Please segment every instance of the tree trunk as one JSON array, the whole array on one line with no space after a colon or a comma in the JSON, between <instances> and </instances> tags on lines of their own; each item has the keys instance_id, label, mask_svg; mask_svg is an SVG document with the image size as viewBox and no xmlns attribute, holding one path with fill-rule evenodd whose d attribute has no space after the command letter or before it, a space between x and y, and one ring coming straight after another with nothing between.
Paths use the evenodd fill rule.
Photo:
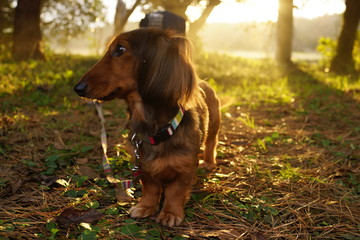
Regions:
<instances>
[{"instance_id":1,"label":"tree trunk","mask_svg":"<svg viewBox=\"0 0 360 240\"><path fill-rule=\"evenodd\" d=\"M340 34L338 39L338 43L335 56L332 60L330 70L336 73L342 74L349 73L355 71L355 66L353 56L353 50L356 37L357 29L359 23L360 17L360 0L345 0L346 9L344 13L343 20L343 26Z\"/></svg>"},{"instance_id":2,"label":"tree trunk","mask_svg":"<svg viewBox=\"0 0 360 240\"><path fill-rule=\"evenodd\" d=\"M279 0L278 18L277 25L277 29L276 52L276 58L277 62L281 65L292 65L291 58L292 47L293 29L293 0Z\"/></svg>"},{"instance_id":3,"label":"tree trunk","mask_svg":"<svg viewBox=\"0 0 360 240\"><path fill-rule=\"evenodd\" d=\"M5 41L4 30L6 27L6 23L5 25L6 19L5 14L4 14L2 9L5 8L5 2L6 4L5 0L0 0L0 9L1 7L0 12L0 44L3 44Z\"/></svg>"},{"instance_id":4,"label":"tree trunk","mask_svg":"<svg viewBox=\"0 0 360 240\"><path fill-rule=\"evenodd\" d=\"M42 0L17 0L17 6L15 10L14 24L13 43L13 58L17 60L26 60L30 58L40 59L44 59L44 55L41 49L42 34L40 28L40 17L42 4Z\"/></svg>"},{"instance_id":5,"label":"tree trunk","mask_svg":"<svg viewBox=\"0 0 360 240\"><path fill-rule=\"evenodd\" d=\"M126 9L126 5L124 0L118 0L117 6L116 7L116 11L114 19L114 35L116 36L121 33L123 32L126 22L127 24L128 19L138 5L140 4L141 0L137 0L134 4L131 9Z\"/></svg>"},{"instance_id":6,"label":"tree trunk","mask_svg":"<svg viewBox=\"0 0 360 240\"><path fill-rule=\"evenodd\" d=\"M206 7L202 13L202 14L198 19L191 23L190 23L188 35L192 37L195 37L198 32L204 24L206 20L216 6L221 3L221 0L207 0L207 4ZM189 20L186 14L186 11L188 7L193 1L194 0L173 1L162 0L162 5L165 9L166 10L184 18L184 19L188 21Z\"/></svg>"},{"instance_id":7,"label":"tree trunk","mask_svg":"<svg viewBox=\"0 0 360 240\"><path fill-rule=\"evenodd\" d=\"M3 44L7 45L11 42L11 38L8 36L13 35L7 30L10 29L12 27L13 23L12 19L13 15L13 12L11 6L10 7L11 3L9 0L0 0L0 44Z\"/></svg>"},{"instance_id":8,"label":"tree trunk","mask_svg":"<svg viewBox=\"0 0 360 240\"><path fill-rule=\"evenodd\" d=\"M189 31L189 36L195 37L206 21L206 20L209 16L215 7L221 3L221 1L219 0L209 0L206 7L203 12L201 16L197 20L190 24Z\"/></svg>"},{"instance_id":9,"label":"tree trunk","mask_svg":"<svg viewBox=\"0 0 360 240\"><path fill-rule=\"evenodd\" d=\"M163 7L168 11L179 16L184 18L184 19L188 20L188 18L186 14L186 11L188 7L193 1L194 0L190 0L174 1L175 0L170 1L166 0L162 0L161 2Z\"/></svg>"}]
</instances>

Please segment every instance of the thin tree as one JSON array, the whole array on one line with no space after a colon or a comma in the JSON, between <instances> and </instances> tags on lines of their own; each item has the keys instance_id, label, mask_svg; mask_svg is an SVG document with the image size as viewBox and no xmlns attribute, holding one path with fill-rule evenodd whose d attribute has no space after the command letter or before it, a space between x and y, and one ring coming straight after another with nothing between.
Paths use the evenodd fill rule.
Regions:
<instances>
[{"instance_id":1,"label":"thin tree","mask_svg":"<svg viewBox=\"0 0 360 240\"><path fill-rule=\"evenodd\" d=\"M186 0L178 1L158 0L149 0L150 3L156 8L163 8L168 11L173 13L184 18L184 19L188 20L188 18L186 14L186 11L189 5L193 3L193 1L197 1L195 0Z\"/></svg>"},{"instance_id":2,"label":"thin tree","mask_svg":"<svg viewBox=\"0 0 360 240\"><path fill-rule=\"evenodd\" d=\"M215 7L221 3L221 0L209 0L207 3L206 7L199 18L195 21L190 24L189 31L189 35L192 36L196 36L197 34L205 23L207 18L208 18Z\"/></svg>"},{"instance_id":3,"label":"thin tree","mask_svg":"<svg viewBox=\"0 0 360 240\"><path fill-rule=\"evenodd\" d=\"M276 58L277 62L281 65L292 65L291 57L292 51L293 29L293 0L279 0L278 17L277 23L276 44Z\"/></svg>"},{"instance_id":4,"label":"thin tree","mask_svg":"<svg viewBox=\"0 0 360 240\"><path fill-rule=\"evenodd\" d=\"M128 20L128 19L134 11L137 6L141 3L141 0L136 0L136 1L131 8L127 9L126 6L126 4L124 0L118 0L116 8L116 10L114 18L114 34L115 36L119 34L123 31L124 27Z\"/></svg>"},{"instance_id":5,"label":"thin tree","mask_svg":"<svg viewBox=\"0 0 360 240\"><path fill-rule=\"evenodd\" d=\"M148 2L152 4L153 8L157 9L161 8L173 13L186 19L189 23L189 31L188 36L194 37L198 32L204 24L211 13L215 7L221 3L221 0L185 0L179 1L159 0L148 0ZM198 19L193 22L190 22L188 16L187 18L186 12L187 8L191 5L199 5L202 3L206 4L203 10L201 15Z\"/></svg>"},{"instance_id":6,"label":"thin tree","mask_svg":"<svg viewBox=\"0 0 360 240\"><path fill-rule=\"evenodd\" d=\"M336 54L332 60L330 70L336 73L343 74L355 71L355 65L353 55L353 50L356 37L357 29L359 23L360 17L360 0L345 0L346 8L343 17L343 26L340 34L338 39L338 43L336 51Z\"/></svg>"},{"instance_id":7,"label":"thin tree","mask_svg":"<svg viewBox=\"0 0 360 240\"><path fill-rule=\"evenodd\" d=\"M40 16L42 5L42 0L18 0L17 5L15 11L13 35L13 48L12 50L13 58L17 60L24 60L29 58L44 59L44 55L41 49L41 45L42 35L40 27Z\"/></svg>"}]
</instances>

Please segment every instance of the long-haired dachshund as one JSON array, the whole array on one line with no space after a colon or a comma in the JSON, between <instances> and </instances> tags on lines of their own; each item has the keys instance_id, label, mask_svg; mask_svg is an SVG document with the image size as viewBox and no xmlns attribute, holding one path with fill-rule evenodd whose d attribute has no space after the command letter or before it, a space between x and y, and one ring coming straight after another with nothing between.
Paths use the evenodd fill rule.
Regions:
<instances>
[{"instance_id":1,"label":"long-haired dachshund","mask_svg":"<svg viewBox=\"0 0 360 240\"><path fill-rule=\"evenodd\" d=\"M199 164L198 157L200 147L204 145L204 167L210 170L214 168L216 163L216 149L220 124L219 101L214 91L206 82L198 80L191 57L191 46L187 38L168 31L150 28L143 28L121 34L114 39L109 46L103 58L97 63L85 74L74 88L75 92L82 97L103 101L119 98L124 99L128 105L130 136L137 147L140 161L142 190L142 199L130 209L131 216L135 218L142 218L152 216L158 213L161 195L164 191L164 199L163 206L157 217L157 221L170 227L179 225L184 218L184 207L196 177L196 170Z\"/></svg>"}]
</instances>

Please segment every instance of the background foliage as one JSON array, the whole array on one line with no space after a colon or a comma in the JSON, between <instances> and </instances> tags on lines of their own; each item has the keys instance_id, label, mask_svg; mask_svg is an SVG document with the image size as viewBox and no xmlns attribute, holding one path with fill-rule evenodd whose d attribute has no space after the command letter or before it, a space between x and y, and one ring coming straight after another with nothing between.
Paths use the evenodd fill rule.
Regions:
<instances>
[{"instance_id":1,"label":"background foliage","mask_svg":"<svg viewBox=\"0 0 360 240\"><path fill-rule=\"evenodd\" d=\"M95 26L99 27L105 21L105 13L103 1L99 0L78 0L74 1L66 0L49 0L43 2L41 18L42 22L42 32L49 38L56 39L63 42L77 36L82 33L90 31L90 28ZM11 43L13 29L14 13L16 4L16 0L4 0L0 2L1 11L0 18L0 44L10 45L8 44Z\"/></svg>"},{"instance_id":2,"label":"background foliage","mask_svg":"<svg viewBox=\"0 0 360 240\"><path fill-rule=\"evenodd\" d=\"M82 33L89 31L91 28L99 27L105 20L105 13L103 1L99 0L82 0L72 1L54 0L44 1L44 8L42 16L43 22L43 27L45 35L54 39L54 37L63 42L67 41L72 38L77 36Z\"/></svg>"},{"instance_id":3,"label":"background foliage","mask_svg":"<svg viewBox=\"0 0 360 240\"><path fill-rule=\"evenodd\" d=\"M321 62L325 68L329 68L330 66L331 60L334 58L336 50L337 45L337 41L331 38L323 37L319 39L319 44L317 47L317 51L321 52L322 58ZM358 32L357 37L355 41L354 48L354 52L356 53L360 52L360 32ZM354 54L355 69L359 69L360 67L360 55L358 54Z\"/></svg>"}]
</instances>

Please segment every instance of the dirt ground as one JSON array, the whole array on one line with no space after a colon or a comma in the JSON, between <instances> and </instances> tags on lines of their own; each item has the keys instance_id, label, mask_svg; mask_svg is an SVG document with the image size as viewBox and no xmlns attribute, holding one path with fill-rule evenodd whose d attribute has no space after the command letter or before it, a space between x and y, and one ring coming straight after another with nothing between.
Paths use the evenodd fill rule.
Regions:
<instances>
[{"instance_id":1,"label":"dirt ground","mask_svg":"<svg viewBox=\"0 0 360 240\"><path fill-rule=\"evenodd\" d=\"M252 107L247 105L233 105L223 110L217 169L208 175L200 174L190 200L186 206L186 219L182 225L173 229L163 228L155 223L154 219L140 220L130 220L127 210L136 200L129 203L117 204L110 185L101 186L100 181L88 177L82 181L75 179L83 175L79 169L84 163L94 171L97 178L105 180L101 167L102 152L99 138L100 123L93 107L77 99L77 108L70 108L66 111L30 109L22 108L15 117L2 116L0 138L1 147L0 184L0 239L77 239L85 233L82 227L53 225L57 216L69 207L88 209L90 203L98 202L97 210L103 213L100 222L94 223L98 239L149 239L149 235L156 239L281 239L360 239L360 148L360 111L353 111L358 103L342 95L340 100L347 102L346 108L325 109L325 105L312 112L300 111L300 103L296 101L287 105L268 105ZM109 156L116 156L118 143L123 144L124 139L121 135L125 125L126 110L121 102L105 105L106 125L109 144ZM124 227L132 225L138 228L124 231ZM110 214L107 210L117 208L117 214ZM134 194L138 200L140 193L139 188ZM125 170L120 167L116 171L120 174ZM83 189L87 194L78 194Z\"/></svg>"}]
</instances>

